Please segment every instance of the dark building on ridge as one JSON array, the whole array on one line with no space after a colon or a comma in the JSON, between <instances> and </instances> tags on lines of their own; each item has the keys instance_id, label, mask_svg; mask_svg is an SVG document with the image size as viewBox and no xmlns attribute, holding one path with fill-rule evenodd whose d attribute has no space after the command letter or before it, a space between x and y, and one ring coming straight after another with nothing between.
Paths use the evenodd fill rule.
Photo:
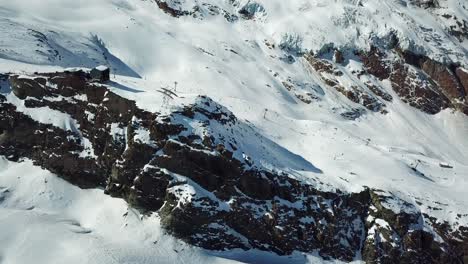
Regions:
<instances>
[{"instance_id":1,"label":"dark building on ridge","mask_svg":"<svg viewBox=\"0 0 468 264\"><path fill-rule=\"evenodd\" d=\"M109 67L101 65L92 69L90 73L92 80L98 81L102 83L106 82L110 80L110 71Z\"/></svg>"}]
</instances>

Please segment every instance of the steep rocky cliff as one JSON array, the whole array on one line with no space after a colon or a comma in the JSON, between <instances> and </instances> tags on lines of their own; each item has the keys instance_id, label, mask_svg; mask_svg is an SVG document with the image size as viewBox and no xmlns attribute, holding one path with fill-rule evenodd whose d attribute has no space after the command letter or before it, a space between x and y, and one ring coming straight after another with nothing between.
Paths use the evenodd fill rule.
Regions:
<instances>
[{"instance_id":1,"label":"steep rocky cliff","mask_svg":"<svg viewBox=\"0 0 468 264\"><path fill-rule=\"evenodd\" d=\"M83 188L105 187L105 194L123 198L132 206L144 212L159 212L163 226L172 234L194 245L213 250L226 250L236 248L272 251L281 255L290 254L294 251L309 252L318 251L323 258L351 261L359 257L368 262L447 263L465 263L468 235L466 227L460 226L455 229L446 224L438 224L435 219L421 212L418 207L396 197L390 192L368 188L356 194L337 190L330 192L322 191L313 184L298 181L286 173L267 169L256 158L247 156L245 145L257 141L264 141L252 126L239 120L228 110L207 97L197 97L193 103L180 108L167 115L145 111L137 107L135 103L112 92L105 86L91 81L85 71L79 71L10 76L2 85L4 92L0 99L0 154L13 161L20 161L26 157L36 164ZM34 120L28 112L47 109L49 114L67 116L69 124L61 128L55 124ZM287 161L288 154L281 156L279 146L272 142L257 143L265 149L263 155L275 155ZM303 168L318 171L316 167Z\"/></svg>"}]
</instances>

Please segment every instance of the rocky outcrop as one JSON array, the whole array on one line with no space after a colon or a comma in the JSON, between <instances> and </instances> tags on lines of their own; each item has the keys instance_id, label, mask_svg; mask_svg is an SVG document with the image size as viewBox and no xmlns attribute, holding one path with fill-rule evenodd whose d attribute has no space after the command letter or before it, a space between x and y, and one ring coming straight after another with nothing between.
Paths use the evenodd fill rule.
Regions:
<instances>
[{"instance_id":1,"label":"rocky outcrop","mask_svg":"<svg viewBox=\"0 0 468 264\"><path fill-rule=\"evenodd\" d=\"M450 101L426 75L411 66L400 63L395 63L393 70L390 77L390 82L391 80L393 90L398 94L402 101L429 114L435 114L450 106Z\"/></svg>"},{"instance_id":2,"label":"rocky outcrop","mask_svg":"<svg viewBox=\"0 0 468 264\"><path fill-rule=\"evenodd\" d=\"M463 87L463 91L462 91L466 98L467 95L468 97L468 70L464 69L465 68L458 67L455 72L456 76L458 79L462 87Z\"/></svg>"},{"instance_id":3,"label":"rocky outcrop","mask_svg":"<svg viewBox=\"0 0 468 264\"><path fill-rule=\"evenodd\" d=\"M108 194L125 199L128 203L144 212L158 212L163 226L170 233L194 245L213 250L223 250L235 248L264 250L287 256L294 251L317 252L324 258L348 261L361 258L370 263L464 263L468 239L467 229L452 230L450 226L442 226L421 213L416 206L400 199L393 194L367 188L357 193L323 191L313 184L307 184L291 177L285 173L266 169L256 163L255 157L249 157L241 148L246 138L242 135L236 137L237 131L255 129L244 124L225 108L206 97L198 97L192 104L181 107L167 116L139 109L134 102L115 94L105 86L91 82L87 73L79 71L28 75L24 76L15 75L9 76L11 91L0 96L0 154L15 162L27 157L38 165L81 187L103 187ZM70 125L40 122L17 101L23 102L25 108L33 111L47 108L50 113L67 117Z\"/></svg>"},{"instance_id":4,"label":"rocky outcrop","mask_svg":"<svg viewBox=\"0 0 468 264\"><path fill-rule=\"evenodd\" d=\"M161 10L167 14L168 14L174 17L177 17L190 15L190 12L173 7L173 4L169 3L166 1L155 0L156 3Z\"/></svg>"},{"instance_id":5,"label":"rocky outcrop","mask_svg":"<svg viewBox=\"0 0 468 264\"><path fill-rule=\"evenodd\" d=\"M398 50L399 53L406 63L414 66L419 69L427 75L431 82L433 82L439 93L443 94L450 102L452 107L468 114L468 94L464 87L463 74L464 70L455 64L444 64L435 61L425 56L417 55L407 51Z\"/></svg>"},{"instance_id":6,"label":"rocky outcrop","mask_svg":"<svg viewBox=\"0 0 468 264\"><path fill-rule=\"evenodd\" d=\"M459 19L458 16L445 14L441 16L444 19L451 20L455 21L448 28L448 32L449 34L454 36L461 42L462 42L467 39L468 39L468 21L467 21L463 19Z\"/></svg>"},{"instance_id":7,"label":"rocky outcrop","mask_svg":"<svg viewBox=\"0 0 468 264\"><path fill-rule=\"evenodd\" d=\"M371 111L376 112L387 113L384 109L385 105L377 96L388 99L392 96L387 95L385 92L373 85L361 83L363 87L367 87L372 91L368 92L358 85L360 84L356 84L348 85L352 82L341 81L340 79L344 78L344 73L335 66L331 61L314 56L311 54L306 54L305 58L315 71L320 74L321 79L327 86L331 87L354 103L359 104ZM343 56L341 53L339 60L342 61L344 60Z\"/></svg>"},{"instance_id":8,"label":"rocky outcrop","mask_svg":"<svg viewBox=\"0 0 468 264\"><path fill-rule=\"evenodd\" d=\"M398 49L386 51L373 47L367 52L360 52L359 54L366 72L382 81L387 80L391 82L393 90L396 92L402 101L429 114L435 114L446 108L453 108L467 114L468 99L466 91L464 87L465 79L464 70L456 65L447 65L433 60L427 57Z\"/></svg>"},{"instance_id":9,"label":"rocky outcrop","mask_svg":"<svg viewBox=\"0 0 468 264\"><path fill-rule=\"evenodd\" d=\"M376 77L380 80L384 80L389 78L391 73L391 64L383 62L386 56L384 52L375 47L371 47L369 52L366 52L359 54L365 68L368 73Z\"/></svg>"},{"instance_id":10,"label":"rocky outcrop","mask_svg":"<svg viewBox=\"0 0 468 264\"><path fill-rule=\"evenodd\" d=\"M423 8L436 8L440 7L439 1L437 0L410 0L409 2L413 5Z\"/></svg>"},{"instance_id":11,"label":"rocky outcrop","mask_svg":"<svg viewBox=\"0 0 468 264\"><path fill-rule=\"evenodd\" d=\"M259 3L251 1L249 1L246 3L241 7L240 8L238 12L241 16L242 18L247 19L253 19L256 17L265 15L265 11L266 12L263 6Z\"/></svg>"},{"instance_id":12,"label":"rocky outcrop","mask_svg":"<svg viewBox=\"0 0 468 264\"><path fill-rule=\"evenodd\" d=\"M177 18L185 16L190 16L194 18L202 19L209 15L214 16L222 15L228 22L235 22L240 18L236 15L231 13L226 10L219 7L219 6L203 2L201 3L197 3L189 9L184 9L180 1L164 0L154 0L158 7L165 13L173 17Z\"/></svg>"}]
</instances>

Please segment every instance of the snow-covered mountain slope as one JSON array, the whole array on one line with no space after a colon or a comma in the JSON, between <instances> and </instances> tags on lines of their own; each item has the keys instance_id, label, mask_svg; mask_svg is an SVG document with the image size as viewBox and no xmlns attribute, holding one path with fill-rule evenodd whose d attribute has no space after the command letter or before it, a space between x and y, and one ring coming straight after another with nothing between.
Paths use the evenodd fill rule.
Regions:
<instances>
[{"instance_id":1,"label":"snow-covered mountain slope","mask_svg":"<svg viewBox=\"0 0 468 264\"><path fill-rule=\"evenodd\" d=\"M424 260L437 262L464 261L463 245L467 242L468 211L466 194L468 173L468 59L468 7L462 0L408 1L341 0L337 1L300 0L284 1L198 1L86 0L0 1L0 73L8 73L1 81L0 153L10 160L28 159L81 187L101 187L114 196L124 197L131 205L159 212L163 227L194 245L216 250L238 248L249 249L246 254L232 253L235 260L261 261L253 248L285 255L298 250L340 260L384 260L389 255L394 259L423 259L429 249L409 243L429 233L450 258L441 253ZM69 67L91 68L99 64L110 65L112 81L102 87L80 75L55 73ZM34 209L12 215L2 226L26 214L36 223L63 230L67 226L54 223L56 216L37 216ZM119 252L118 259L142 254L150 261L160 253L142 253L135 243L129 251ZM134 222L135 230L152 236L146 225L157 225L157 219L149 218L144 223ZM167 256L170 261L195 255L203 262L206 255L197 249L186 249L193 253ZM123 202L111 199L108 211L120 210ZM318 204L321 214L308 204L315 199L324 200ZM7 181L4 187L22 186L30 183ZM189 233L178 226L195 221ZM80 244L78 235L61 238ZM21 170L22 166L3 161L3 165ZM69 142L47 143L52 136ZM118 250L112 243L102 252ZM172 251L171 245L165 245L159 252ZM157 184L145 178L157 174ZM416 256L404 255L411 250L422 253ZM285 181L292 186L289 191L282 190ZM45 173L29 165L25 165L33 172ZM54 199L41 202L55 207ZM21 205L5 206L21 211ZM390 197L386 207L380 199ZM355 227L344 224L355 219ZM190 212L195 216L190 220L185 219ZM102 242L116 238L103 236Z\"/></svg>"},{"instance_id":2,"label":"snow-covered mountain slope","mask_svg":"<svg viewBox=\"0 0 468 264\"><path fill-rule=\"evenodd\" d=\"M160 225L160 219L157 214L145 215L130 207L122 200L104 195L100 189L84 190L70 184L51 173L33 165L27 160L21 163L11 163L1 156L0 161L0 224L1 228L0 239L2 246L0 253L2 263L136 263L241 263L229 259L237 259L249 263L302 263L306 262L317 263L343 263L338 261L324 261L316 254L295 254L291 256L280 257L269 252L234 250L227 252L215 252L195 248L166 234Z\"/></svg>"},{"instance_id":3,"label":"snow-covered mountain slope","mask_svg":"<svg viewBox=\"0 0 468 264\"><path fill-rule=\"evenodd\" d=\"M2 263L156 263L235 263L228 260L211 256L202 251L193 249L162 232L157 215L146 216L131 208L122 200L104 195L101 190L83 190L64 181L50 173L32 165L30 161L19 163L11 163L1 156L0 161L0 189L1 211L0 224L1 228L0 239L2 246L0 253Z\"/></svg>"}]
</instances>

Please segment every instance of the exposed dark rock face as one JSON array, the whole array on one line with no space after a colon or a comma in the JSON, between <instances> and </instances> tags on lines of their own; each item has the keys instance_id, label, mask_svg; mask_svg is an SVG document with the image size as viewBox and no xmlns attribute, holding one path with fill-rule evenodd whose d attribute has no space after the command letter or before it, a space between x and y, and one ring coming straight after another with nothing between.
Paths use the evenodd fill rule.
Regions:
<instances>
[{"instance_id":1,"label":"exposed dark rock face","mask_svg":"<svg viewBox=\"0 0 468 264\"><path fill-rule=\"evenodd\" d=\"M467 100L468 100L464 84L466 81L466 72L461 68L455 65L446 65L435 61L427 57L402 50L398 48L394 51L384 51L374 47L368 52L359 53L367 73L382 80L390 80L393 89L404 102L429 114L435 114L446 108L454 108L466 114L468 106Z\"/></svg>"},{"instance_id":2,"label":"exposed dark rock face","mask_svg":"<svg viewBox=\"0 0 468 264\"><path fill-rule=\"evenodd\" d=\"M254 19L258 14L262 14L265 13L265 9L264 8L260 3L248 1L245 5L241 7L239 11L238 11L242 18L247 19Z\"/></svg>"},{"instance_id":3,"label":"exposed dark rock face","mask_svg":"<svg viewBox=\"0 0 468 264\"><path fill-rule=\"evenodd\" d=\"M455 36L461 42L465 41L464 40L468 39L468 21L464 20L465 19L460 19L454 15L442 15L443 20L444 19L450 19L455 21L454 25L450 25L448 31L449 34Z\"/></svg>"},{"instance_id":4,"label":"exposed dark rock face","mask_svg":"<svg viewBox=\"0 0 468 264\"><path fill-rule=\"evenodd\" d=\"M363 252L364 259L372 259L380 263L394 263L397 255L400 263L462 263L460 258L456 255L450 256L447 252L453 252L452 245L446 245L441 247L432 234L422 229L424 222L423 217L414 206L403 201L395 199L380 191L376 190L370 193L372 205L366 224L369 228L368 235ZM398 214L387 208L389 203L406 209Z\"/></svg>"},{"instance_id":5,"label":"exposed dark rock face","mask_svg":"<svg viewBox=\"0 0 468 264\"><path fill-rule=\"evenodd\" d=\"M408 51L404 51L398 50L400 56L404 59L405 63L412 65L420 69L426 74L435 82L437 83L441 91L449 98L453 100L459 99L460 100L464 100L466 93L462 83L460 82L459 75L463 75L463 70L455 65L445 65L441 63L435 61L425 56L415 54Z\"/></svg>"},{"instance_id":6,"label":"exposed dark rock face","mask_svg":"<svg viewBox=\"0 0 468 264\"><path fill-rule=\"evenodd\" d=\"M371 87L377 92L375 96L372 92L366 92L361 88L356 85L346 86L340 82L339 78L345 74L335 67L330 61L316 57L308 53L305 57L314 70L319 73L321 78L326 85L331 87L346 97L353 102L359 104L363 106L369 110L375 112L379 112L385 113L384 109L385 105L382 101L378 99L376 95L385 97L388 99L390 95L385 95L386 93L375 87ZM339 61L343 61L344 60L341 53ZM363 86L370 87L366 84L363 84Z\"/></svg>"},{"instance_id":7,"label":"exposed dark rock face","mask_svg":"<svg viewBox=\"0 0 468 264\"><path fill-rule=\"evenodd\" d=\"M436 8L440 7L439 1L437 0L410 0L409 2L413 5L423 8Z\"/></svg>"},{"instance_id":8,"label":"exposed dark rock face","mask_svg":"<svg viewBox=\"0 0 468 264\"><path fill-rule=\"evenodd\" d=\"M283 255L295 251L311 252L317 250L323 258L350 261L360 257L370 263L462 263L467 259L468 229L452 230L450 226L439 224L428 216L422 215L417 207L399 199L390 193L365 188L360 193L327 192L294 179L283 173L267 170L255 165L255 160L239 158L240 138L232 138L213 131L211 127L220 127L229 131L237 128L242 123L230 112L207 97L199 97L193 104L185 106L167 116L139 109L134 102L119 96L104 86L91 82L86 72L65 72L10 77L11 91L0 95L0 154L15 162L24 157L81 187L104 187L107 194L123 198L133 206L143 211L157 211L166 230L192 244L209 249L222 250L234 248L267 250ZM9 100L14 95L29 109L47 108L69 116L74 121L67 130L51 124L40 124ZM194 133L190 125L193 121L205 129L203 134ZM337 71L318 61L316 66L333 73Z\"/></svg>"},{"instance_id":9,"label":"exposed dark rock face","mask_svg":"<svg viewBox=\"0 0 468 264\"><path fill-rule=\"evenodd\" d=\"M160 9L165 13L173 17L178 18L184 16L190 16L194 18L202 19L208 15L214 16L221 15L229 22L236 22L239 18L238 16L227 11L223 9L218 6L207 3L198 3L189 10L185 10L180 6L180 2L176 1L154 0Z\"/></svg>"},{"instance_id":10,"label":"exposed dark rock face","mask_svg":"<svg viewBox=\"0 0 468 264\"><path fill-rule=\"evenodd\" d=\"M373 93L384 100L388 102L391 102L393 99L393 97L381 88L371 82L365 82L365 84L372 93Z\"/></svg>"},{"instance_id":11,"label":"exposed dark rock face","mask_svg":"<svg viewBox=\"0 0 468 264\"><path fill-rule=\"evenodd\" d=\"M190 12L188 11L182 10L175 8L167 2L165 1L155 0L156 3L161 10L166 13L174 17L178 17L183 16L190 15Z\"/></svg>"},{"instance_id":12,"label":"exposed dark rock face","mask_svg":"<svg viewBox=\"0 0 468 264\"><path fill-rule=\"evenodd\" d=\"M440 87L447 96L454 99L464 99L465 95L464 89L457 79L455 73L451 71L448 67L440 63L435 62L431 60L427 60L421 65L421 69L432 78L432 79L438 83Z\"/></svg>"},{"instance_id":13,"label":"exposed dark rock face","mask_svg":"<svg viewBox=\"0 0 468 264\"><path fill-rule=\"evenodd\" d=\"M371 47L370 51L360 54L362 62L368 73L376 77L380 80L384 80L389 78L391 73L391 69L389 64L384 62L385 54L384 52L375 47Z\"/></svg>"},{"instance_id":14,"label":"exposed dark rock face","mask_svg":"<svg viewBox=\"0 0 468 264\"><path fill-rule=\"evenodd\" d=\"M450 103L450 106L463 112L468 114L468 98L462 81L463 79L463 70L454 64L446 65L435 61L427 57L414 54L407 51L399 51L399 52L407 64L413 65L427 75L429 80L434 83L438 93L442 94L447 98Z\"/></svg>"},{"instance_id":15,"label":"exposed dark rock face","mask_svg":"<svg viewBox=\"0 0 468 264\"><path fill-rule=\"evenodd\" d=\"M390 77L392 87L402 100L404 102L429 114L435 114L448 107L449 107L450 101L446 97L429 78L420 71L411 67L411 66L399 63L395 63L393 70Z\"/></svg>"},{"instance_id":16,"label":"exposed dark rock face","mask_svg":"<svg viewBox=\"0 0 468 264\"><path fill-rule=\"evenodd\" d=\"M79 138L74 133L58 129L50 125L45 125L37 122L25 115L16 111L15 106L3 102L0 111L0 153L9 159L15 161L22 157L26 157L34 160L36 164L46 168L53 172L63 176L67 180L74 184L84 187L91 187L104 186L105 182L105 178L99 175L99 168L93 161L86 159L80 159L76 153L82 151L83 147L79 143Z\"/></svg>"},{"instance_id":17,"label":"exposed dark rock face","mask_svg":"<svg viewBox=\"0 0 468 264\"><path fill-rule=\"evenodd\" d=\"M460 68L457 68L455 72L457 77L460 82L461 86L463 87L463 91L462 91L466 98L467 95L468 97L468 70L464 69L459 67Z\"/></svg>"}]
</instances>

